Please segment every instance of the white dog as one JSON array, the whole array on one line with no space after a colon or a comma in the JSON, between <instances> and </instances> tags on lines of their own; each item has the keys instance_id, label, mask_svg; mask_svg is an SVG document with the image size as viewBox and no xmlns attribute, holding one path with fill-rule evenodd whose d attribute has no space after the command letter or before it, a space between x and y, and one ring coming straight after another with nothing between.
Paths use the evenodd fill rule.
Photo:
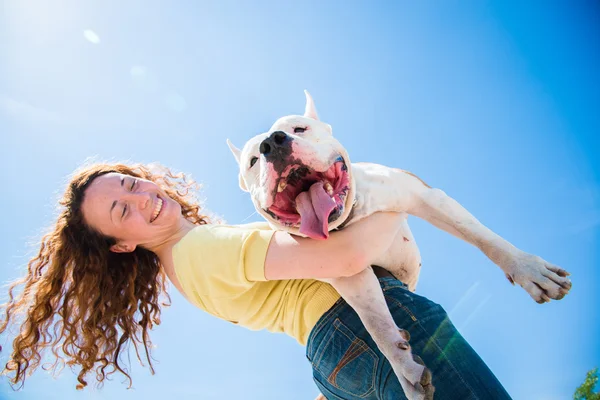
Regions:
<instances>
[{"instance_id":1,"label":"white dog","mask_svg":"<svg viewBox=\"0 0 600 400\"><path fill-rule=\"evenodd\" d=\"M564 297L572 287L567 272L537 256L523 252L483 225L457 202L438 189L431 188L416 176L406 171L369 163L352 163L344 148L332 135L331 126L319 120L312 98L306 91L306 104L304 116L291 115L278 119L270 130L249 140L241 151L227 141L240 167L239 183L242 190L249 192L256 209L274 229L287 231L293 234L319 239L327 239L329 230L340 229L377 211L393 211L417 216L477 247L501 268L510 282L520 284L538 304ZM397 327L388 309L377 279L372 270L368 269L352 277L327 280L355 310L381 351L390 362L409 400L432 398L434 389L431 383L431 374L425 367L413 359L406 332ZM405 217L391 247L376 264L385 268L414 292L418 280L421 264L420 254Z\"/></svg>"}]
</instances>

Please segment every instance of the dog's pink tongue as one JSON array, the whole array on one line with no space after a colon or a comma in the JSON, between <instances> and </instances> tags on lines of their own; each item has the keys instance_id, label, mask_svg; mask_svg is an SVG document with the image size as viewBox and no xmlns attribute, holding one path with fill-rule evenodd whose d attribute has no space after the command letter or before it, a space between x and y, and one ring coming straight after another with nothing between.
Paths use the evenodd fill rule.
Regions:
<instances>
[{"instance_id":1,"label":"dog's pink tongue","mask_svg":"<svg viewBox=\"0 0 600 400\"><path fill-rule=\"evenodd\" d=\"M334 208L336 204L334 200L327 194L323 187L323 182L316 182L310 187L309 191L300 193L296 198L296 203L297 209L301 217L300 233L314 239L328 239L328 219L331 212Z\"/></svg>"}]
</instances>

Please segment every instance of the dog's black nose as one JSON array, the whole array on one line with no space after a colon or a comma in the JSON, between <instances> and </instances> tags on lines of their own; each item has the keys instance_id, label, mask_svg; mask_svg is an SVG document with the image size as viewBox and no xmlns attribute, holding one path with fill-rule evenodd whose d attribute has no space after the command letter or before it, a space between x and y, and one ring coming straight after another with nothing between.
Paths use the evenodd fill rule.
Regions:
<instances>
[{"instance_id":1,"label":"dog's black nose","mask_svg":"<svg viewBox=\"0 0 600 400\"><path fill-rule=\"evenodd\" d=\"M268 159L274 157L280 157L287 153L284 149L288 147L289 137L285 132L281 131L275 131L266 139L261 142L259 149L260 153L264 155Z\"/></svg>"}]
</instances>

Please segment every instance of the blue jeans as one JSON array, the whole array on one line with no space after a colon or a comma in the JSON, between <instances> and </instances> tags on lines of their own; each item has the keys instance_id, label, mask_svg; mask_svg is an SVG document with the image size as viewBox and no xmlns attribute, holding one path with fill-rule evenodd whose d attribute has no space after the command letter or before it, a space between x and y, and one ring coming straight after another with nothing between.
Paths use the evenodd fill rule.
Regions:
<instances>
[{"instance_id":1,"label":"blue jeans","mask_svg":"<svg viewBox=\"0 0 600 400\"><path fill-rule=\"evenodd\" d=\"M423 297L408 291L406 285L390 276L379 279L388 305L398 327L408 330L411 336L410 343L414 354L419 355L432 373L436 400L447 399L511 399L508 394L487 366L456 329L441 306ZM313 378L321 392L328 400L341 399L381 400L406 399L400 384L389 363L379 350L355 312L344 300L340 299L333 307L322 316L311 332L307 344L307 357L313 368Z\"/></svg>"}]
</instances>

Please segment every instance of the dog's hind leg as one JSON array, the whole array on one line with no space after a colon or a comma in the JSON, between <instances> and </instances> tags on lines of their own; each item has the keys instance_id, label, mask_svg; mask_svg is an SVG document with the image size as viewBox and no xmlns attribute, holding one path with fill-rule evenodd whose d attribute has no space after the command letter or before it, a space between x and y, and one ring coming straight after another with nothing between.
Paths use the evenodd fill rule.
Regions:
<instances>
[{"instance_id":1,"label":"dog's hind leg","mask_svg":"<svg viewBox=\"0 0 600 400\"><path fill-rule=\"evenodd\" d=\"M365 327L370 334L380 350L390 363L404 390L406 397L410 400L420 400L432 398L434 390L431 380L431 373L425 366L414 361L407 334L398 328L389 310L377 278L370 267L353 276L324 280L333 286L344 299L357 313Z\"/></svg>"}]
</instances>

